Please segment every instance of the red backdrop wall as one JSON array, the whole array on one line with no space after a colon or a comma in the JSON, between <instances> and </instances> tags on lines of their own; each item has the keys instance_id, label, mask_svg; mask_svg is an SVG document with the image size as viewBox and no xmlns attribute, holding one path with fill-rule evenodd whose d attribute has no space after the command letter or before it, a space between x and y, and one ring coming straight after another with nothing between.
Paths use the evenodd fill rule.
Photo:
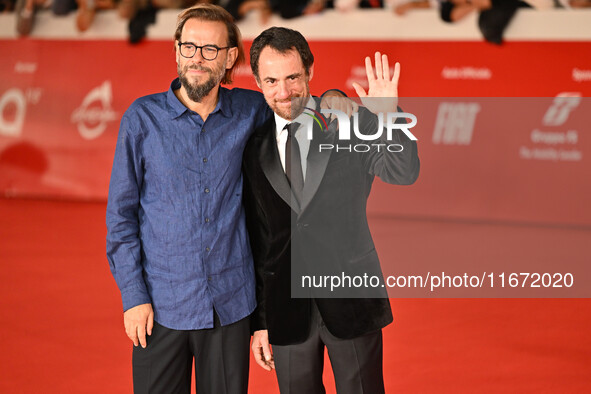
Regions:
<instances>
[{"instance_id":1,"label":"red backdrop wall","mask_svg":"<svg viewBox=\"0 0 591 394\"><path fill-rule=\"evenodd\" d=\"M418 124L413 132L418 137L422 169L418 182L411 187L393 188L377 183L371 197L370 212L382 214L583 225L591 225L591 208L586 203L591 191L591 175L589 128L591 85L591 42L509 42L500 47L481 42L413 42L312 41L311 46L316 58L312 92L317 94L337 86L353 96L352 81L365 81L363 58L379 49L402 64L400 88L401 104L406 111L418 115ZM124 41L0 40L1 63L0 98L0 193L6 196L22 196L102 200L106 199L110 172L120 117L135 97L166 90L176 73L172 42L150 41L134 47ZM235 86L257 89L248 68L244 66L237 71Z\"/></svg>"}]
</instances>

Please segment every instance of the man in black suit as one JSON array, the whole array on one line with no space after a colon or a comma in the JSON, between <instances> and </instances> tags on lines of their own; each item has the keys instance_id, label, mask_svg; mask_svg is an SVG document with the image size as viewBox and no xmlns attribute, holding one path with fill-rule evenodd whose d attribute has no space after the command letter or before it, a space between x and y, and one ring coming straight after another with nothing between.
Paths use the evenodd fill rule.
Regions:
<instances>
[{"instance_id":1,"label":"man in black suit","mask_svg":"<svg viewBox=\"0 0 591 394\"><path fill-rule=\"evenodd\" d=\"M254 40L250 54L253 74L275 116L254 132L245 149L243 167L245 183L244 201L257 278L257 308L252 317L254 330L252 348L257 363L267 370L276 369L281 393L325 393L322 379L324 348L328 349L338 393L384 393L382 366L382 328L393 320L386 290L381 287L342 298L317 297L318 293L300 287L308 297L301 298L291 297L302 275L317 274L383 276L367 222L366 203L375 174L390 184L411 184L418 178L419 164L416 142L410 139L399 128L394 130L389 140L384 132L378 142L384 146L361 151L333 148L340 143L336 120L324 127L325 118L318 119L319 109L310 94L308 82L313 78L313 56L304 37L296 31L274 27L265 31ZM375 133L378 123L376 113L397 112L397 87L400 67L397 63L391 80L387 56L376 53L376 75L369 58L365 60L370 89L367 93L357 84L355 88L367 109L360 107L358 113L360 129ZM306 135L305 127L293 121L308 107L317 116L312 133ZM353 132L350 143L361 142ZM390 150L383 148L388 144L399 148ZM373 101L370 97L392 97Z\"/></svg>"}]
</instances>

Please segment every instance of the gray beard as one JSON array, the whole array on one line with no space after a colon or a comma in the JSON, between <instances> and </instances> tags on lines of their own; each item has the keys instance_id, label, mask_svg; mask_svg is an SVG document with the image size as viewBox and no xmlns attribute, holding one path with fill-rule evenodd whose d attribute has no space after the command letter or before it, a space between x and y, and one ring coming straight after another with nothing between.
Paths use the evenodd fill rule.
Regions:
<instances>
[{"instance_id":1,"label":"gray beard","mask_svg":"<svg viewBox=\"0 0 591 394\"><path fill-rule=\"evenodd\" d=\"M211 73L209 77L204 83L200 84L191 84L185 74L184 74L179 67L177 70L178 71L179 79L182 85L185 89L189 98L194 102L201 102L203 98L209 94L213 88L220 84L223 75L216 80Z\"/></svg>"},{"instance_id":2,"label":"gray beard","mask_svg":"<svg viewBox=\"0 0 591 394\"><path fill-rule=\"evenodd\" d=\"M204 97L208 95L211 91L217 84L215 80L211 77L206 81L202 84L192 85L184 75L179 76L181 84L185 89L189 98L195 102L201 102Z\"/></svg>"}]
</instances>

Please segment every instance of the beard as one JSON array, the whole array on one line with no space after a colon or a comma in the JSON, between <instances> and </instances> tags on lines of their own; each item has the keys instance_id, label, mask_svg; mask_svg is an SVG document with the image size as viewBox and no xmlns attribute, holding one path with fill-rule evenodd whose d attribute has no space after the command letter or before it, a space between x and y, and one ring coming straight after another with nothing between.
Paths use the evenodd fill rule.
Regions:
<instances>
[{"instance_id":1,"label":"beard","mask_svg":"<svg viewBox=\"0 0 591 394\"><path fill-rule=\"evenodd\" d=\"M306 88L302 96L293 96L287 99L283 100L275 100L271 101L267 100L269 107L278 115L283 119L291 121L297 118L305 109L310 97L310 93L308 85L306 83ZM280 103L290 103L290 106L279 106Z\"/></svg>"},{"instance_id":2,"label":"beard","mask_svg":"<svg viewBox=\"0 0 591 394\"><path fill-rule=\"evenodd\" d=\"M219 85L223 78L225 73L225 62L219 67L212 69L199 65L187 65L181 69L181 65L177 65L177 74L178 72L180 82L185 89L189 98L190 99L195 102L201 102L203 98L209 94L213 88ZM203 83L191 82L187 76L187 71L194 69L207 72L209 76Z\"/></svg>"}]
</instances>

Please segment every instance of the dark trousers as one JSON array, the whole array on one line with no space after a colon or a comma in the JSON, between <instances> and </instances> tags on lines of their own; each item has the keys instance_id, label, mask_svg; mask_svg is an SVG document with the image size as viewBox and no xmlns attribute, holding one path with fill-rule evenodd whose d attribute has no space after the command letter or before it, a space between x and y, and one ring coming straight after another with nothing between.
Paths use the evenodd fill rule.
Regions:
<instances>
[{"instance_id":1,"label":"dark trousers","mask_svg":"<svg viewBox=\"0 0 591 394\"><path fill-rule=\"evenodd\" d=\"M134 393L190 394L191 389L191 368L195 358L196 391L200 394L246 394L248 389L249 357L250 334L248 317L230 325L221 327L216 314L214 328L197 330L172 330L155 322L151 337L147 337L147 345L145 349L140 346L133 348L133 377Z\"/></svg>"},{"instance_id":2,"label":"dark trousers","mask_svg":"<svg viewBox=\"0 0 591 394\"><path fill-rule=\"evenodd\" d=\"M325 326L313 301L311 330L309 336L305 342L299 344L284 346L272 345L279 387L282 394L324 394L325 390L322 380L324 357L324 349L326 345L333 370L337 394L355 394L359 393L376 394L384 393L383 370L382 362L383 358L382 331L378 330L356 338L345 340L334 337Z\"/></svg>"}]
</instances>

